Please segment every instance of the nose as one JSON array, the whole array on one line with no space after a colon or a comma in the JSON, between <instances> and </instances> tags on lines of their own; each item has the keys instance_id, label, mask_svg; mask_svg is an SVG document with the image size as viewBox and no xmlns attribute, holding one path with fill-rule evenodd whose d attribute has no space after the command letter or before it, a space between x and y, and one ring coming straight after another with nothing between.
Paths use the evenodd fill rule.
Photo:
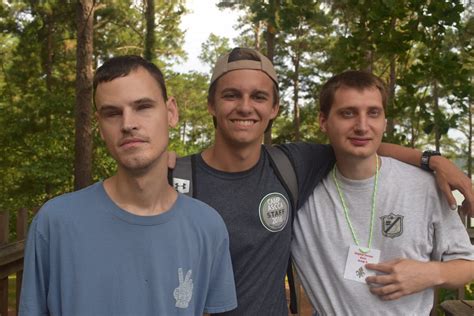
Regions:
<instances>
[{"instance_id":1,"label":"nose","mask_svg":"<svg viewBox=\"0 0 474 316\"><path fill-rule=\"evenodd\" d=\"M238 103L237 109L239 113L249 114L252 110L251 101L252 103L250 96L245 96L241 98L241 99Z\"/></svg>"},{"instance_id":2,"label":"nose","mask_svg":"<svg viewBox=\"0 0 474 316\"><path fill-rule=\"evenodd\" d=\"M356 122L355 129L356 132L359 133L363 134L363 133L367 132L368 128L368 120L366 115L359 115Z\"/></svg>"},{"instance_id":3,"label":"nose","mask_svg":"<svg viewBox=\"0 0 474 316\"><path fill-rule=\"evenodd\" d=\"M136 119L135 115L132 110L125 110L122 114L122 124L121 129L123 133L129 133L134 130L138 129L138 123Z\"/></svg>"}]
</instances>

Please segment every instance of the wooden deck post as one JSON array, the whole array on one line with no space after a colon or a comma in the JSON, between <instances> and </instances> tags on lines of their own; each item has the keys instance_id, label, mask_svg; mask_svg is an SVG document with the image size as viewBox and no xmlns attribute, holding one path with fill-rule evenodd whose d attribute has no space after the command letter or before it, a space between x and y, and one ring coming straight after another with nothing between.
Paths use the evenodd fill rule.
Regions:
<instances>
[{"instance_id":1,"label":"wooden deck post","mask_svg":"<svg viewBox=\"0 0 474 316\"><path fill-rule=\"evenodd\" d=\"M16 230L17 232L17 241L26 239L28 227L28 210L24 208L20 210L19 210L17 214ZM18 315L21 291L23 271L18 271L16 274L16 309Z\"/></svg>"},{"instance_id":2,"label":"wooden deck post","mask_svg":"<svg viewBox=\"0 0 474 316\"><path fill-rule=\"evenodd\" d=\"M8 316L8 275L4 278L0 279L0 316ZM9 228L9 211L0 211L0 246L5 244L8 242Z\"/></svg>"}]
</instances>

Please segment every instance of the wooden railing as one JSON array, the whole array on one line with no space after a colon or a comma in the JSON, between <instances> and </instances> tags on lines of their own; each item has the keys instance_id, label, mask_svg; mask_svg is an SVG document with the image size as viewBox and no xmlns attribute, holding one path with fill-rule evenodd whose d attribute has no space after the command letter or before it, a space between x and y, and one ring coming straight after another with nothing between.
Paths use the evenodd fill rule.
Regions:
<instances>
[{"instance_id":1,"label":"wooden railing","mask_svg":"<svg viewBox=\"0 0 474 316\"><path fill-rule=\"evenodd\" d=\"M16 240L12 241L9 240L10 231L9 227L10 211L0 211L0 316L8 316L8 310L9 276L16 274L16 281L14 287L16 295L16 307L14 312L15 316L18 308L22 279L23 261L26 233L27 235L28 221L28 209L22 209L16 212Z\"/></svg>"}]
</instances>

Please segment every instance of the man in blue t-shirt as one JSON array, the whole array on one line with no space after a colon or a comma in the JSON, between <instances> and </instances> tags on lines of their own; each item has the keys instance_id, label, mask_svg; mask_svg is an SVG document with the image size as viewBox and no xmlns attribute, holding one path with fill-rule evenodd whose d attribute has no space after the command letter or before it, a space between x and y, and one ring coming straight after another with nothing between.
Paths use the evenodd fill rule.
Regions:
<instances>
[{"instance_id":1,"label":"man in blue t-shirt","mask_svg":"<svg viewBox=\"0 0 474 316\"><path fill-rule=\"evenodd\" d=\"M21 315L193 315L230 311L237 306L233 273L230 259L228 234L222 219L215 210L201 202L177 193L167 182L167 163L168 127L174 126L178 120L178 111L175 99L167 96L163 75L155 65L137 56L121 56L109 60L98 69L94 78L94 94L100 133L111 155L117 163L117 173L111 177L79 191L63 195L47 202L31 223L26 249L23 281L19 311Z\"/></svg>"}]
</instances>

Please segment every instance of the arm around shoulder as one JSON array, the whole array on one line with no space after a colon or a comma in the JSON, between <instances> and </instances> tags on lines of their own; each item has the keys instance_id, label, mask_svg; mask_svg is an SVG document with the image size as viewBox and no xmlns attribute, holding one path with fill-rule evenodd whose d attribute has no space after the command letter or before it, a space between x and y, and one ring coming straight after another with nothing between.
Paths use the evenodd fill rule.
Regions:
<instances>
[{"instance_id":1,"label":"arm around shoulder","mask_svg":"<svg viewBox=\"0 0 474 316\"><path fill-rule=\"evenodd\" d=\"M429 161L429 168L433 170L439 187L443 193L452 209L457 209L456 201L452 193L452 190L459 190L465 199L462 204L461 211L474 217L474 192L471 180L452 162L446 158L441 156L432 156ZM378 155L387 156L415 166L420 167L422 152L416 149L388 143L383 143L379 146Z\"/></svg>"}]
</instances>

